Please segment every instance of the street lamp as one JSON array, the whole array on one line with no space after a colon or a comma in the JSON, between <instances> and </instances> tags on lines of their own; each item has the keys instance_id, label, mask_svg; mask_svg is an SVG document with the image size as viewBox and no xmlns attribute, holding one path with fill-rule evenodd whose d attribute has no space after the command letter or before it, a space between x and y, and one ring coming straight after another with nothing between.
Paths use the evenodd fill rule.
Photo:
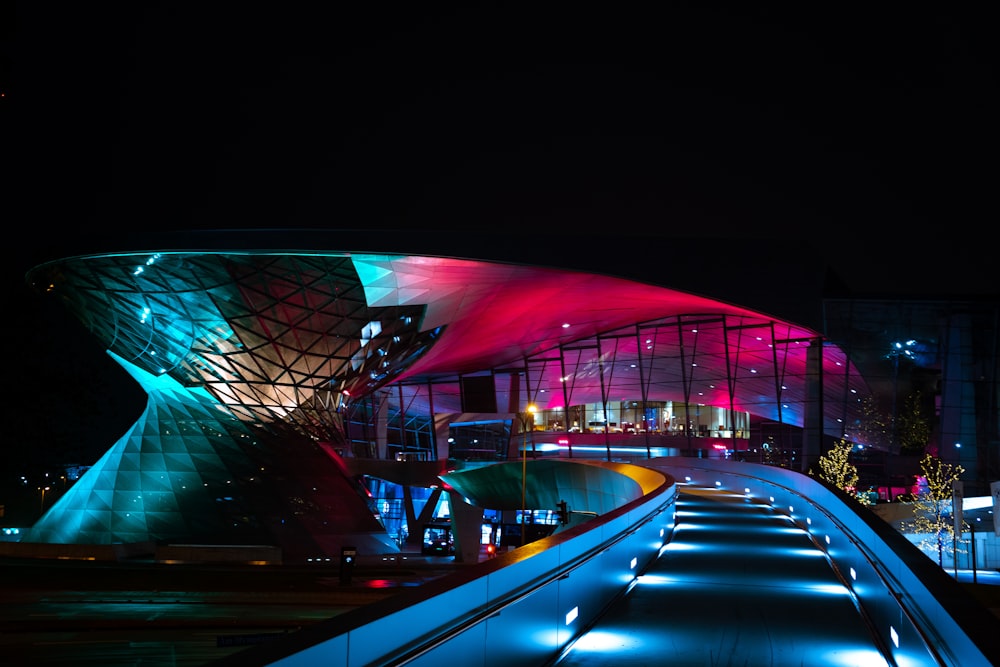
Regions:
<instances>
[{"instance_id":1,"label":"street lamp","mask_svg":"<svg viewBox=\"0 0 1000 667\"><path fill-rule=\"evenodd\" d=\"M40 514L44 514L44 503L45 493L51 488L47 486L45 487L38 487L41 493L40 510Z\"/></svg>"},{"instance_id":2,"label":"street lamp","mask_svg":"<svg viewBox=\"0 0 1000 667\"><path fill-rule=\"evenodd\" d=\"M527 450L527 439L529 423L533 430L533 422L534 414L537 410L536 405L528 403L525 412L519 414L519 418L521 423L522 437L522 482L521 505L521 546L524 546L526 542L526 523L525 519L526 511L526 472Z\"/></svg>"}]
</instances>

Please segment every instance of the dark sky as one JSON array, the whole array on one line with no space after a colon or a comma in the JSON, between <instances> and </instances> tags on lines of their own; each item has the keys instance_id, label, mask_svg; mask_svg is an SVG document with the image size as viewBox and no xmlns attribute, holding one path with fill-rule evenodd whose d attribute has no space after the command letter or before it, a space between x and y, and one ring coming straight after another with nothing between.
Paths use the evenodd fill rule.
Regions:
<instances>
[{"instance_id":1,"label":"dark sky","mask_svg":"<svg viewBox=\"0 0 1000 667\"><path fill-rule=\"evenodd\" d=\"M5 73L4 129L17 142L16 195L27 197L14 222L37 246L55 242L54 230L90 233L209 228L442 229L553 236L622 255L655 239L711 238L725 256L753 260L740 251L740 240L789 238L816 246L861 288L870 280L899 281L898 266L910 279L933 285L949 271L991 261L985 242L996 216L998 86L996 44L986 15L969 8L898 9L705 8L703 3L670 3L658 13L575 3L448 3L431 11L408 4L297 10L250 3L140 3L125 12L93 3L66 3L57 11L22 2L14 16L12 63ZM899 247L913 256L899 263Z\"/></svg>"},{"instance_id":2,"label":"dark sky","mask_svg":"<svg viewBox=\"0 0 1000 667\"><path fill-rule=\"evenodd\" d=\"M448 3L428 9L417 3L323 3L331 9L292 9L273 3L152 3L113 8L102 3L9 3L0 15L3 152L9 293L19 317L7 317L6 349L22 350L13 367L33 403L43 382L53 402L96 392L60 340L67 325L25 296L22 274L38 260L100 246L109 235L121 244L156 232L240 228L355 230L342 239L375 249L388 230L448 232L460 240L447 247L563 261L581 268L668 283L697 271L700 285L728 283L767 294L831 268L852 291L938 295L998 293L994 267L998 139L997 40L984 3L853 9L844 5L706 8L704 3L653 3L645 10L600 3Z\"/></svg>"}]
</instances>

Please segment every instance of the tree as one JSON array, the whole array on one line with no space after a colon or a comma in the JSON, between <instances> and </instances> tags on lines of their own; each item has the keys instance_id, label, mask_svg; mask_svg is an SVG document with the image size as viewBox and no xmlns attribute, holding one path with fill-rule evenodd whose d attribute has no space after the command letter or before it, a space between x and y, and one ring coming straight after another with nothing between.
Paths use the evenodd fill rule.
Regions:
<instances>
[{"instance_id":1,"label":"tree","mask_svg":"<svg viewBox=\"0 0 1000 667\"><path fill-rule=\"evenodd\" d=\"M927 485L919 492L913 504L914 521L903 524L905 531L928 535L917 544L923 550L929 552L937 551L939 564L943 568L943 555L945 551L952 553L956 550L953 523L950 519L950 504L953 492L953 482L957 481L965 469L961 466L946 463L926 453L921 462L921 468Z\"/></svg>"},{"instance_id":2,"label":"tree","mask_svg":"<svg viewBox=\"0 0 1000 667\"><path fill-rule=\"evenodd\" d=\"M895 451L906 454L918 454L924 451L931 437L931 419L927 414L921 393L918 391L907 396L898 414L883 412L873 396L866 397L861 403L861 416L852 433L854 440L871 448Z\"/></svg>"},{"instance_id":3,"label":"tree","mask_svg":"<svg viewBox=\"0 0 1000 667\"><path fill-rule=\"evenodd\" d=\"M865 505L872 504L868 493L858 493L856 486L859 478L857 468L850 461L850 455L853 448L853 443L841 439L824 455L817 460L820 470L819 478L839 488Z\"/></svg>"},{"instance_id":4,"label":"tree","mask_svg":"<svg viewBox=\"0 0 1000 667\"><path fill-rule=\"evenodd\" d=\"M897 433L901 453L919 454L923 453L931 437L931 426L930 419L925 413L921 393L918 391L907 396L902 410L898 416L897 423Z\"/></svg>"},{"instance_id":5,"label":"tree","mask_svg":"<svg viewBox=\"0 0 1000 667\"><path fill-rule=\"evenodd\" d=\"M870 448L883 449L889 447L892 421L892 415L881 411L874 397L869 395L861 403L861 416L854 433L854 440Z\"/></svg>"}]
</instances>

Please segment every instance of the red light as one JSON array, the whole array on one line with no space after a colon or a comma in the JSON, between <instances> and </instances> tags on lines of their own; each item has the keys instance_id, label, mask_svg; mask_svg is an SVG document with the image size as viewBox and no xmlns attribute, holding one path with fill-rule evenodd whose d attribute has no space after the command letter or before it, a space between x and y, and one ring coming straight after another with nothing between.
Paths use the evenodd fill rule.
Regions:
<instances>
[{"instance_id":1,"label":"red light","mask_svg":"<svg viewBox=\"0 0 1000 667\"><path fill-rule=\"evenodd\" d=\"M569 440L566 438L560 438L557 440L557 444L564 446L569 444Z\"/></svg>"}]
</instances>

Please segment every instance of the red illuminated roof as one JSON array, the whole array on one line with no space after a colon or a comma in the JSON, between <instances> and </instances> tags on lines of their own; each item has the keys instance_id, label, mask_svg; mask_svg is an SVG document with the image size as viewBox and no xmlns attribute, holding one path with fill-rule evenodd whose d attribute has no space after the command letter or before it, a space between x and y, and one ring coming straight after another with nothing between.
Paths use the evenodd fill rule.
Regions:
<instances>
[{"instance_id":1,"label":"red illuminated roof","mask_svg":"<svg viewBox=\"0 0 1000 667\"><path fill-rule=\"evenodd\" d=\"M525 378L517 400L533 402L542 409L614 401L673 401L730 408L786 424L801 425L821 399L825 432L842 435L868 390L841 350L825 343L816 331L742 307L677 290L586 272L437 256L289 250L217 250L120 253L74 257L39 266L31 278L54 289L118 357L151 373L167 373L188 386L202 385L245 419L268 421L312 413L303 423L323 422L322 406L337 407L322 395L333 391L337 405L349 391L352 402L391 384L435 384L433 412L460 412L458 391L445 383L463 376L501 372Z\"/></svg>"}]
</instances>

